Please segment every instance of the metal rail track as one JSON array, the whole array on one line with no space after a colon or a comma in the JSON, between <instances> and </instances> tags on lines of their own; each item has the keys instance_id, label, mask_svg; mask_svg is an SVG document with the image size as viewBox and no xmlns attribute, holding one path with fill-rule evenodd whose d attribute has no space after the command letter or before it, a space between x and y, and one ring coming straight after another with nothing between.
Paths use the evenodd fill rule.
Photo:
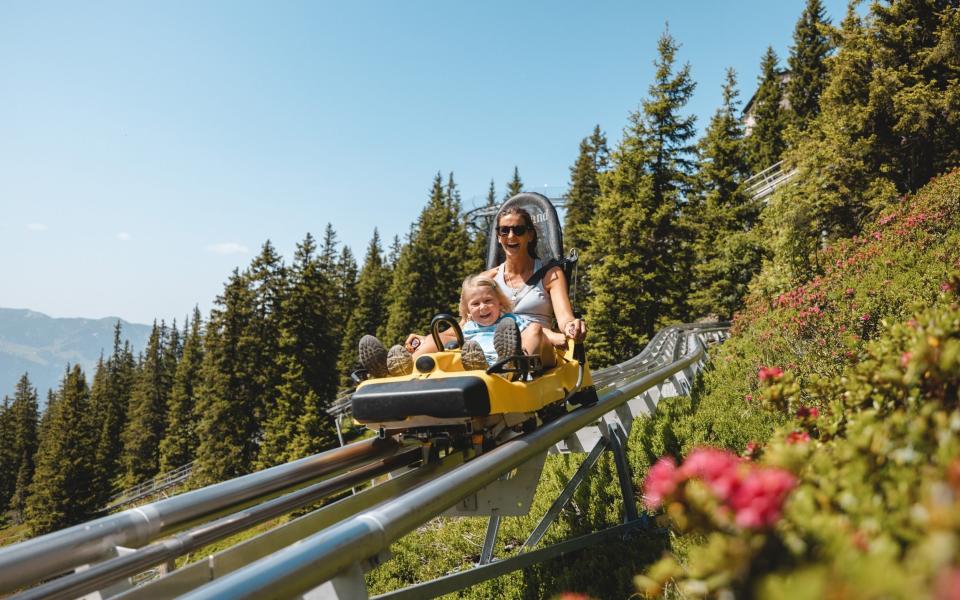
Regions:
<instances>
[{"instance_id":1,"label":"metal rail track","mask_svg":"<svg viewBox=\"0 0 960 600\"><path fill-rule=\"evenodd\" d=\"M400 445L392 440L366 440L357 443L149 504L104 517L0 549L0 593L10 591L82 566L115 556L118 547L139 547L159 537L218 517L310 483L318 479L396 452Z\"/></svg>"},{"instance_id":2,"label":"metal rail track","mask_svg":"<svg viewBox=\"0 0 960 600\"><path fill-rule=\"evenodd\" d=\"M574 437L605 422L632 398L668 380L706 357L701 338L722 331L727 324L673 326L659 332L636 357L594 373L594 382L602 392L598 405L578 409L535 431L472 460L461 454L400 474L406 465L419 464L419 452L401 452L393 440L368 440L96 520L0 550L0 592L8 592L80 567L78 571L21 593L16 598L70 598L100 589L103 598L117 594L126 600L184 595L191 598L252 597L287 597L299 595L348 572L356 578L361 564L375 564L389 543L554 446L572 448ZM124 579L161 563L171 570L173 559L205 545L389 471L399 476L329 505L198 563L190 564L144 586L131 589ZM528 542L531 550L551 521L545 519ZM496 538L497 517L492 519L488 537ZM496 573L508 567L506 563L477 573ZM621 443L611 438L601 450L625 442L625 433ZM529 562L534 554L526 551L521 561ZM589 541L570 542L570 548Z\"/></svg>"},{"instance_id":3,"label":"metal rail track","mask_svg":"<svg viewBox=\"0 0 960 600\"><path fill-rule=\"evenodd\" d=\"M706 350L693 333L686 332L695 340L675 344L673 355L685 346L688 350L683 356L638 376L627 376L607 388L596 405L578 409L531 433L506 443L407 493L363 512L216 580L183 596L192 600L210 600L224 598L287 598L300 596L339 576L348 577L359 572L361 563L377 556L389 548L389 544L451 507L467 496L496 481L502 474L512 471L578 430L593 423L637 395L703 358Z\"/></svg>"},{"instance_id":4,"label":"metal rail track","mask_svg":"<svg viewBox=\"0 0 960 600\"><path fill-rule=\"evenodd\" d=\"M97 564L92 567L41 585L16 596L16 600L66 600L101 589L125 577L136 575L155 565L167 563L189 552L311 503L321 500L370 479L419 462L421 457L420 449L413 449L362 466L341 475L304 488L189 530L168 539L159 541L130 553Z\"/></svg>"}]
</instances>

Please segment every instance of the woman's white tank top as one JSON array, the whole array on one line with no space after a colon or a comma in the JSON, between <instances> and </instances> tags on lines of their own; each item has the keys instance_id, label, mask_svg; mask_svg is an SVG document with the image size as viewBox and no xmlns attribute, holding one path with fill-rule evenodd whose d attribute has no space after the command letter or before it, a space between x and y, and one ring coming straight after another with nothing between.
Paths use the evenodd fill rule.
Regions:
<instances>
[{"instance_id":1,"label":"woman's white tank top","mask_svg":"<svg viewBox=\"0 0 960 600\"><path fill-rule=\"evenodd\" d=\"M500 263L497 269L495 280L500 289L513 304L512 312L523 316L547 328L553 328L554 313L549 293L544 286L542 277L535 286L523 285L519 288L512 288L506 284L504 276L504 263ZM535 259L534 273L542 267L540 259Z\"/></svg>"}]
</instances>

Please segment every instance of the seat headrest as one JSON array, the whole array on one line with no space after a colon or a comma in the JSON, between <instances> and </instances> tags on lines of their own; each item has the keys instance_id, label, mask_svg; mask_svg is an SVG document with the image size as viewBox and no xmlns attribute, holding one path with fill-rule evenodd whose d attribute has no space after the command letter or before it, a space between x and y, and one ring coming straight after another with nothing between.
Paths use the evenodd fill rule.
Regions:
<instances>
[{"instance_id":1,"label":"seat headrest","mask_svg":"<svg viewBox=\"0 0 960 600\"><path fill-rule=\"evenodd\" d=\"M549 260L563 260L563 246L561 224L556 210L548 198L538 193L524 192L516 195L507 200L499 209L498 214L508 207L518 206L526 210L530 214L537 232L537 255L545 265ZM496 229L497 222L494 218L490 230L487 263L487 268L491 269L503 262L505 257L498 240Z\"/></svg>"}]
</instances>

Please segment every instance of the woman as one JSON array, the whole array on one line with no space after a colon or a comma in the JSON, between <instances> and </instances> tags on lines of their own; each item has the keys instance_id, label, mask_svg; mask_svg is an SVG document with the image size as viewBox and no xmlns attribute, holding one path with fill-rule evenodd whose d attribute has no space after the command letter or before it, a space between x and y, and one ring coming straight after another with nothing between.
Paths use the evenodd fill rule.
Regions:
<instances>
[{"instance_id":1,"label":"woman","mask_svg":"<svg viewBox=\"0 0 960 600\"><path fill-rule=\"evenodd\" d=\"M498 240L506 259L497 267L481 274L495 280L513 306L513 313L525 317L539 325L524 335L522 340L524 351L530 355L548 356L552 346L564 346L567 338L582 342L586 334L586 326L583 320L574 317L568 294L568 284L562 269L557 267L550 268L540 280L529 286L526 282L543 266L536 253L537 235L530 213L520 207L509 207L497 214L496 229ZM409 334L403 347L415 357L424 353L438 351L430 335ZM554 318L558 325L557 330L552 329Z\"/></svg>"}]
</instances>

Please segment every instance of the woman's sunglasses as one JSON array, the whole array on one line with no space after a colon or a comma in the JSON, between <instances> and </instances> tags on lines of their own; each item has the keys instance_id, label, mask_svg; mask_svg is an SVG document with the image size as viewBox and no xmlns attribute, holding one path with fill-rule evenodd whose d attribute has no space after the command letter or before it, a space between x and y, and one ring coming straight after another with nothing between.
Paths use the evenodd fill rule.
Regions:
<instances>
[{"instance_id":1,"label":"woman's sunglasses","mask_svg":"<svg viewBox=\"0 0 960 600\"><path fill-rule=\"evenodd\" d=\"M511 231L517 236L523 236L529 229L527 225L515 225L513 226L499 226L498 231L499 235L504 237L508 236Z\"/></svg>"}]
</instances>

